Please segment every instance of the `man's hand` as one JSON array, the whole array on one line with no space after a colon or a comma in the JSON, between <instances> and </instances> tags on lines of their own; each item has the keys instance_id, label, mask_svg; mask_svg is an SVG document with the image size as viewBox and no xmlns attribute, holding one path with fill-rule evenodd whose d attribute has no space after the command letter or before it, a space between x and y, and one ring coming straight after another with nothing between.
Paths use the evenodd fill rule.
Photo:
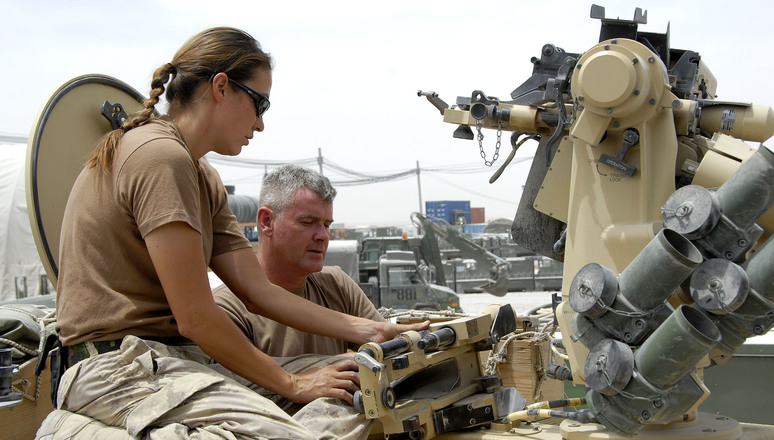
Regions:
<instances>
[{"instance_id":1,"label":"man's hand","mask_svg":"<svg viewBox=\"0 0 774 440\"><path fill-rule=\"evenodd\" d=\"M299 374L292 375L293 389L285 393L285 397L296 403L307 403L320 397L333 397L342 399L352 405L354 392L359 389L360 381L357 371L359 366L352 360L343 360L324 367L307 370Z\"/></svg>"},{"instance_id":2,"label":"man's hand","mask_svg":"<svg viewBox=\"0 0 774 440\"><path fill-rule=\"evenodd\" d=\"M425 330L430 326L430 321L426 321L418 324L394 324L386 322L382 323L373 323L373 336L370 338L371 342L382 343L394 339L399 334L408 331L418 331Z\"/></svg>"}]
</instances>

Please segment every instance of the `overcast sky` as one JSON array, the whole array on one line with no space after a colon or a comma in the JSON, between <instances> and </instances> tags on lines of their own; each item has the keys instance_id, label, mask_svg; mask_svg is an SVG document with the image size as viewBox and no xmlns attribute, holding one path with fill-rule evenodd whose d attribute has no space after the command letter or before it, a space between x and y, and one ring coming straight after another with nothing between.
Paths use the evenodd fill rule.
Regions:
<instances>
[{"instance_id":1,"label":"overcast sky","mask_svg":"<svg viewBox=\"0 0 774 440\"><path fill-rule=\"evenodd\" d=\"M234 1L24 1L0 0L0 133L26 135L52 92L74 76L96 73L114 76L147 96L152 70L168 61L187 38L204 28L221 25L238 26L256 37L275 60L271 110L265 116L266 129L243 150L242 157L290 161L322 155L337 165L362 172L384 174L420 167L428 168L477 163L477 173L461 174L421 173L421 200L470 200L473 207L485 207L487 220L514 217L534 146L525 146L516 157L524 162L510 167L494 185L487 181L509 151L509 134L504 134L501 158L492 170L483 164L477 142L452 139L453 126L443 123L440 113L416 93L419 89L436 91L449 104L477 89L504 99L533 72L530 58L539 55L542 44L551 43L570 52L585 52L598 41L599 21L589 18L591 1L451 1ZM603 1L608 17L632 18L636 5L648 11L648 24L640 27L641 31L664 33L671 22L671 47L697 51L719 81L719 99L774 105L771 80L774 64L770 51L774 44L771 19L773 8L768 1L670 1ZM410 213L419 209L419 185L415 176L397 182L340 188L334 207L334 218L348 227L363 225L408 225ZM238 194L257 194L260 177L264 171L218 167L225 184L236 184ZM485 130L484 148L489 159L494 152L495 133Z\"/></svg>"}]
</instances>

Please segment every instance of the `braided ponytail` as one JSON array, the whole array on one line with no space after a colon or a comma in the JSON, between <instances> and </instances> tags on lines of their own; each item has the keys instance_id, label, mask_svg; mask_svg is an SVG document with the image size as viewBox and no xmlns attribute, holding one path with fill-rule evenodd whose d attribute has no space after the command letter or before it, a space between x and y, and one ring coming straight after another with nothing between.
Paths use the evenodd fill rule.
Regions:
<instances>
[{"instance_id":1,"label":"braided ponytail","mask_svg":"<svg viewBox=\"0 0 774 440\"><path fill-rule=\"evenodd\" d=\"M114 156L119 143L126 131L141 125L149 120L155 114L155 106L159 101L159 97L164 93L166 84L174 73L174 66L168 63L156 70L151 83L151 90L150 97L143 102L143 108L138 111L125 121L120 128L113 130L103 137L87 162L88 168L94 168L100 166L105 173L110 173Z\"/></svg>"},{"instance_id":2,"label":"braided ponytail","mask_svg":"<svg viewBox=\"0 0 774 440\"><path fill-rule=\"evenodd\" d=\"M154 115L161 95L166 92L166 99L170 106L185 107L193 102L196 89L203 83L208 83L218 72L223 72L235 80L242 81L249 79L259 67L271 70L272 66L271 56L262 50L258 41L245 32L238 29L226 27L217 27L203 31L189 39L178 51L171 61L155 70L151 84L150 97L144 101L143 107L124 122L122 127L108 133L103 137L87 162L87 168L101 167L104 172L110 174L115 152L125 132L148 122Z\"/></svg>"}]
</instances>

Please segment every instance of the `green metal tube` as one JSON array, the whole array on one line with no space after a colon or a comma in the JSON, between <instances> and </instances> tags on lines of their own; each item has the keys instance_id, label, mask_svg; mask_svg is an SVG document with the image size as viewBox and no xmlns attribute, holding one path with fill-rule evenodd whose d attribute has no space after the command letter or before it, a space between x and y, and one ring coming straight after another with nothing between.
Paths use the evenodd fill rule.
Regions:
<instances>
[{"instance_id":1,"label":"green metal tube","mask_svg":"<svg viewBox=\"0 0 774 440\"><path fill-rule=\"evenodd\" d=\"M738 227L746 229L756 222L762 215L774 206L774 154L768 147L761 145L755 154L749 157L731 177L717 190L716 194L722 213Z\"/></svg>"},{"instance_id":2,"label":"green metal tube","mask_svg":"<svg viewBox=\"0 0 774 440\"><path fill-rule=\"evenodd\" d=\"M663 228L635 258L619 276L619 288L621 293L628 302L641 310L649 310L665 302L680 285L702 261L701 253L690 241L677 232Z\"/></svg>"},{"instance_id":3,"label":"green metal tube","mask_svg":"<svg viewBox=\"0 0 774 440\"><path fill-rule=\"evenodd\" d=\"M760 248L756 250L753 256L742 265L747 273L751 288L770 301L774 301L774 263L774 236L766 241Z\"/></svg>"},{"instance_id":4,"label":"green metal tube","mask_svg":"<svg viewBox=\"0 0 774 440\"><path fill-rule=\"evenodd\" d=\"M657 328L635 352L634 356L635 368L644 379L654 386L665 390L677 383L695 367L697 363L717 345L721 338L720 332L713 322L704 314L691 306L680 305L662 325Z\"/></svg>"}]
</instances>

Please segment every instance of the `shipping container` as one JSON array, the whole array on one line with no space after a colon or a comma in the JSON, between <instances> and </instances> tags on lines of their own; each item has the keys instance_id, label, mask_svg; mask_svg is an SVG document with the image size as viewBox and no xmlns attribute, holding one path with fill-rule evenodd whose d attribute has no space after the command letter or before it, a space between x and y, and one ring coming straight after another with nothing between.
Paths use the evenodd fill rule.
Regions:
<instances>
[{"instance_id":1,"label":"shipping container","mask_svg":"<svg viewBox=\"0 0 774 440\"><path fill-rule=\"evenodd\" d=\"M425 213L427 217L440 219L450 224L471 224L471 214L470 201L426 201Z\"/></svg>"}]
</instances>

